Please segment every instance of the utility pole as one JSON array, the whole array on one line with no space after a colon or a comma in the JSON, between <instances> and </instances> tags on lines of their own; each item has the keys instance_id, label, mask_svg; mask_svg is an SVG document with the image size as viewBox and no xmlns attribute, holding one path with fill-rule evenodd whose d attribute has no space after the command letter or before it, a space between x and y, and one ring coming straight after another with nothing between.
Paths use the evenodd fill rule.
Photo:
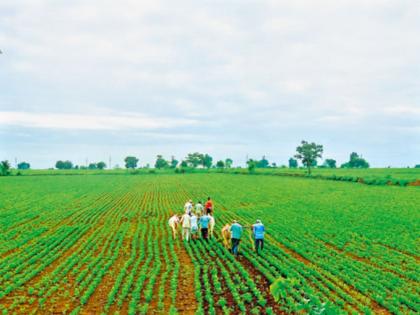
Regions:
<instances>
[{"instance_id":1,"label":"utility pole","mask_svg":"<svg viewBox=\"0 0 420 315\"><path fill-rule=\"evenodd\" d=\"M84 166L88 167L88 158L86 158L86 165Z\"/></svg>"},{"instance_id":2,"label":"utility pole","mask_svg":"<svg viewBox=\"0 0 420 315\"><path fill-rule=\"evenodd\" d=\"M112 159L111 161L111 156L109 156L109 162L108 166L109 164L108 168L111 169L112 168L111 163Z\"/></svg>"}]
</instances>

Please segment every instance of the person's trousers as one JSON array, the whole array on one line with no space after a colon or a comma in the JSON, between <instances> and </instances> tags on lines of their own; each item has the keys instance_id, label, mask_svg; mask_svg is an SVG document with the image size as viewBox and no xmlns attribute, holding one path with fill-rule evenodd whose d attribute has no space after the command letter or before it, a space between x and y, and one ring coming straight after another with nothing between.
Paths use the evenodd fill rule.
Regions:
<instances>
[{"instance_id":1,"label":"person's trousers","mask_svg":"<svg viewBox=\"0 0 420 315\"><path fill-rule=\"evenodd\" d=\"M238 255L238 251L239 247L240 239L232 238L232 253L236 256Z\"/></svg>"},{"instance_id":2,"label":"person's trousers","mask_svg":"<svg viewBox=\"0 0 420 315\"><path fill-rule=\"evenodd\" d=\"M264 246L264 240L262 239L255 239L255 251L258 252L260 248L261 252L262 251Z\"/></svg>"},{"instance_id":3,"label":"person's trousers","mask_svg":"<svg viewBox=\"0 0 420 315\"><path fill-rule=\"evenodd\" d=\"M189 241L190 235L190 228L183 228L182 232L182 236L183 240Z\"/></svg>"},{"instance_id":4,"label":"person's trousers","mask_svg":"<svg viewBox=\"0 0 420 315\"><path fill-rule=\"evenodd\" d=\"M201 232L203 240L204 239L208 239L208 228L201 228Z\"/></svg>"}]
</instances>

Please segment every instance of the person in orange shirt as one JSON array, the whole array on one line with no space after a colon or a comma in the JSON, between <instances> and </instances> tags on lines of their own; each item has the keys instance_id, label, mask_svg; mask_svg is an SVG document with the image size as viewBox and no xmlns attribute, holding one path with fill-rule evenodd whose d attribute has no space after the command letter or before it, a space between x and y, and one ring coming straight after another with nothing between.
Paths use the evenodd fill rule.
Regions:
<instances>
[{"instance_id":1,"label":"person in orange shirt","mask_svg":"<svg viewBox=\"0 0 420 315\"><path fill-rule=\"evenodd\" d=\"M213 203L210 197L208 197L208 199L206 203L205 204L206 214L212 214L213 210Z\"/></svg>"}]
</instances>

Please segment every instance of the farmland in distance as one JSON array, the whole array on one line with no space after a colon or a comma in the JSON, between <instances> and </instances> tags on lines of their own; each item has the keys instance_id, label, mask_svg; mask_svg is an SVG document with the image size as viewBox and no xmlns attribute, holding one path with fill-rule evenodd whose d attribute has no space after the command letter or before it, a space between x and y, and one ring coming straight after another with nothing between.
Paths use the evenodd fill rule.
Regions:
<instances>
[{"instance_id":1,"label":"farmland in distance","mask_svg":"<svg viewBox=\"0 0 420 315\"><path fill-rule=\"evenodd\" d=\"M231 174L143 174L136 176L109 175L105 176L82 175L66 176L17 176L0 178L0 303L3 314L44 314L53 313L76 314L176 314L262 314L296 313L391 314L414 314L419 312L419 269L420 187L371 186L355 183L302 178L267 176L238 176ZM171 213L181 213L186 199L203 200L209 195L215 200L216 236L209 242L186 243L171 239L167 221ZM268 229L263 255L258 255L253 251L249 228L245 229L241 247L241 256L236 259L222 245L219 234L222 226L235 218L247 227L260 218ZM270 285L276 281L280 293L277 303L270 292Z\"/></svg>"}]
</instances>

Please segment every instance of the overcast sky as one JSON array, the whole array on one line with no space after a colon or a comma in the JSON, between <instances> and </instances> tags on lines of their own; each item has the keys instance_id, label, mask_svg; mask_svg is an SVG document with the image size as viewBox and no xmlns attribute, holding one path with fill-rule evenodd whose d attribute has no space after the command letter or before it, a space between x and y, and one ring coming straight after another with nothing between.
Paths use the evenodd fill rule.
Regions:
<instances>
[{"instance_id":1,"label":"overcast sky","mask_svg":"<svg viewBox=\"0 0 420 315\"><path fill-rule=\"evenodd\" d=\"M1 0L0 5L0 154L0 159L28 161L36 168L52 167L57 159L69 159L78 164L112 158L112 164L121 164L126 155L138 155L141 164L152 163L157 153L182 159L189 151L209 152L216 159L231 157L235 164L244 164L246 156L259 159L263 154L272 162L284 165L302 139L324 144L324 158L335 158L340 163L345 162L352 151L360 153L374 166L411 166L420 163L420 0L278 1L201 1L77 0L73 1Z\"/></svg>"}]
</instances>

